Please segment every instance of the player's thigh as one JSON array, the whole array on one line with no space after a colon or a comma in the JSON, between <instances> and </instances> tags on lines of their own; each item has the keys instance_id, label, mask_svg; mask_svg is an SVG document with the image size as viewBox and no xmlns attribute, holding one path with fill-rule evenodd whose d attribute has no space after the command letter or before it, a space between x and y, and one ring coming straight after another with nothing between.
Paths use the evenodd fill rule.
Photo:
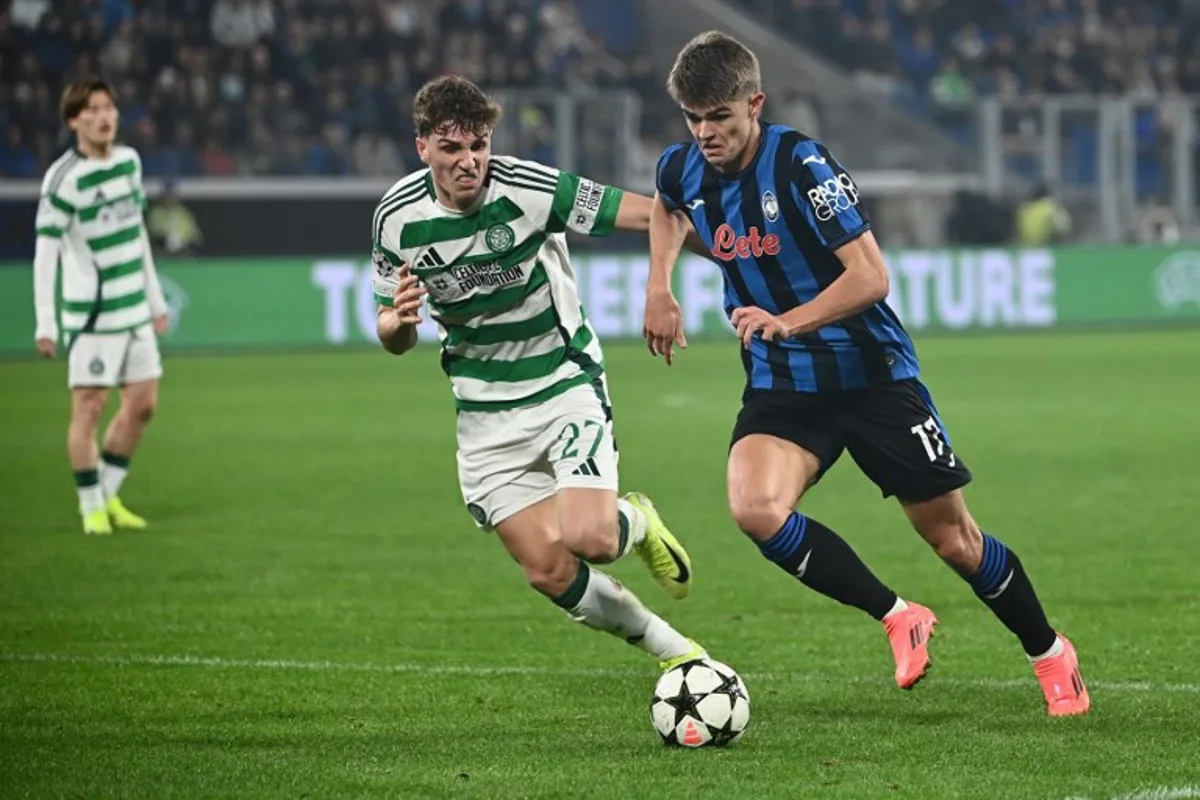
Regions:
<instances>
[{"instance_id":1,"label":"player's thigh","mask_svg":"<svg viewBox=\"0 0 1200 800\"><path fill-rule=\"evenodd\" d=\"M543 593L554 595L564 591L574 577L578 561L569 551L561 538L558 525L559 511L555 497L550 497L524 508L495 525L496 533L510 555L521 568L530 584Z\"/></svg>"},{"instance_id":2,"label":"player's thigh","mask_svg":"<svg viewBox=\"0 0 1200 800\"><path fill-rule=\"evenodd\" d=\"M572 389L538 406L536 412L541 426L538 436L538 449L544 452L555 476L558 490L581 489L617 491L618 485L618 454L614 434L612 411L602 386L583 385Z\"/></svg>"},{"instance_id":3,"label":"player's thigh","mask_svg":"<svg viewBox=\"0 0 1200 800\"><path fill-rule=\"evenodd\" d=\"M457 417L457 463L460 488L468 511L478 526L491 531L500 523L522 511L554 496L556 489L553 472L542 451L538 449L536 419L523 408L500 412L462 412Z\"/></svg>"},{"instance_id":4,"label":"player's thigh","mask_svg":"<svg viewBox=\"0 0 1200 800\"><path fill-rule=\"evenodd\" d=\"M559 502L560 527L566 545L577 552L591 552L599 546L602 550L616 537L618 473L618 453L614 436L612 412L602 387L587 385L572 389L540 406L538 416L545 421L539 439L554 473Z\"/></svg>"},{"instance_id":5,"label":"player's thigh","mask_svg":"<svg viewBox=\"0 0 1200 800\"><path fill-rule=\"evenodd\" d=\"M961 488L970 482L972 473L952 449L948 433L927 390L918 380L909 379L846 394L849 399L840 412L848 451L858 466L879 488L885 497L893 496L905 504L922 503L933 500Z\"/></svg>"},{"instance_id":6,"label":"player's thigh","mask_svg":"<svg viewBox=\"0 0 1200 800\"><path fill-rule=\"evenodd\" d=\"M70 343L68 349L68 385L70 389L102 388L107 389L119 385L132 338L129 333L109 334L80 333Z\"/></svg>"},{"instance_id":7,"label":"player's thigh","mask_svg":"<svg viewBox=\"0 0 1200 800\"><path fill-rule=\"evenodd\" d=\"M727 488L730 510L740 527L755 536L769 536L777 528L780 515L786 518L807 489L816 482L836 461L842 450L840 438L832 419L829 400L813 394L751 391L746 392L734 429L727 467Z\"/></svg>"},{"instance_id":8,"label":"player's thigh","mask_svg":"<svg viewBox=\"0 0 1200 800\"><path fill-rule=\"evenodd\" d=\"M146 325L131 333L125 357L119 377L119 381L126 386L141 384L156 383L163 375L162 361L157 339L150 325Z\"/></svg>"}]
</instances>

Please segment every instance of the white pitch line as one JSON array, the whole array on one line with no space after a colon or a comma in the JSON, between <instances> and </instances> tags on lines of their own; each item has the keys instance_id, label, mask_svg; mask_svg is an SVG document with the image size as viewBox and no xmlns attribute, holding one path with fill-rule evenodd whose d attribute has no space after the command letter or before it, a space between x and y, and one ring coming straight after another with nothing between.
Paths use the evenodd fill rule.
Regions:
<instances>
[{"instance_id":1,"label":"white pitch line","mask_svg":"<svg viewBox=\"0 0 1200 800\"><path fill-rule=\"evenodd\" d=\"M1200 786L1190 786L1172 787L1166 786L1152 787L1136 790L1130 793L1113 797L1111 800L1193 800L1200 797ZM1064 800L1092 800L1086 796L1071 796Z\"/></svg>"},{"instance_id":2,"label":"white pitch line","mask_svg":"<svg viewBox=\"0 0 1200 800\"><path fill-rule=\"evenodd\" d=\"M628 677L646 674L648 670L612 668L566 668L519 665L462 665L406 663L381 664L365 662L235 659L186 655L129 655L99 656L53 653L0 653L0 662L101 665L119 667L148 666L171 666L258 670L441 675L459 675L481 677L504 675L535 675L575 677ZM802 672L764 672L748 671L742 674L746 680L810 683L888 684L891 679L881 676L840 676ZM1089 681L1089 687L1104 691L1140 693L1175 693L1200 694L1200 684L1139 681ZM985 689L1022 689L1030 686L1034 679L962 678L931 675L929 680L941 685Z\"/></svg>"}]
</instances>

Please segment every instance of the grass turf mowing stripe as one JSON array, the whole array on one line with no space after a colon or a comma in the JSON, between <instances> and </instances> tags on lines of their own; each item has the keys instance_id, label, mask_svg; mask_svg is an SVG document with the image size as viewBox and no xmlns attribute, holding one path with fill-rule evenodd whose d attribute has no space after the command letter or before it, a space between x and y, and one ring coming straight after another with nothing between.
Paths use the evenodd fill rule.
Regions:
<instances>
[{"instance_id":1,"label":"grass turf mowing stripe","mask_svg":"<svg viewBox=\"0 0 1200 800\"><path fill-rule=\"evenodd\" d=\"M98 656L52 653L0 653L0 663L32 663L102 665L121 667L138 666L175 666L229 669L305 671L332 671L476 676L517 675L628 677L644 673L648 670L595 668L568 669L522 665L460 665L407 663L381 664L366 662L313 661L264 659L234 659L177 654L164 655L136 654L121 656ZM738 671L746 681L774 681L796 683L814 683L891 684L891 677L818 675L810 673ZM1088 680L1089 688L1102 691L1200 694L1200 684L1129 681ZM1025 689L1035 684L1032 674L1029 679L969 678L940 677L933 680L942 685L991 689Z\"/></svg>"}]
</instances>

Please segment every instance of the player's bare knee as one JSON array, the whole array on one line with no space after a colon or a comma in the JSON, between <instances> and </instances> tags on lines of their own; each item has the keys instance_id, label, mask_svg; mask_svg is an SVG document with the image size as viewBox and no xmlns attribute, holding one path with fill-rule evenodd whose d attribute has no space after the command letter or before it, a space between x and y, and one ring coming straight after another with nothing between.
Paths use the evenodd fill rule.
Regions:
<instances>
[{"instance_id":1,"label":"player's bare knee","mask_svg":"<svg viewBox=\"0 0 1200 800\"><path fill-rule=\"evenodd\" d=\"M123 410L126 414L129 420L136 425L143 427L149 424L154 417L156 412L156 400L142 400L130 404Z\"/></svg>"},{"instance_id":2,"label":"player's bare knee","mask_svg":"<svg viewBox=\"0 0 1200 800\"><path fill-rule=\"evenodd\" d=\"M93 428L97 426L106 404L107 395L104 390L82 390L75 393L72 409L72 423Z\"/></svg>"},{"instance_id":3,"label":"player's bare knee","mask_svg":"<svg viewBox=\"0 0 1200 800\"><path fill-rule=\"evenodd\" d=\"M528 583L533 589L550 598L556 598L562 596L570 586L574 579L578 568L576 559L570 558L548 558L534 563L524 565L523 569Z\"/></svg>"},{"instance_id":4,"label":"player's bare knee","mask_svg":"<svg viewBox=\"0 0 1200 800\"><path fill-rule=\"evenodd\" d=\"M617 520L613 517L603 516L563 523L561 528L563 540L570 551L580 558L591 563L609 563L618 556Z\"/></svg>"},{"instance_id":5,"label":"player's bare knee","mask_svg":"<svg viewBox=\"0 0 1200 800\"><path fill-rule=\"evenodd\" d=\"M758 541L764 541L774 535L788 518L792 509L780 498L773 497L767 494L745 493L734 497L731 501L730 508L735 524L748 536Z\"/></svg>"},{"instance_id":6,"label":"player's bare knee","mask_svg":"<svg viewBox=\"0 0 1200 800\"><path fill-rule=\"evenodd\" d=\"M968 513L929 527L921 532L939 557L950 566L960 571L970 572L975 570L981 562L983 545L981 532Z\"/></svg>"}]
</instances>

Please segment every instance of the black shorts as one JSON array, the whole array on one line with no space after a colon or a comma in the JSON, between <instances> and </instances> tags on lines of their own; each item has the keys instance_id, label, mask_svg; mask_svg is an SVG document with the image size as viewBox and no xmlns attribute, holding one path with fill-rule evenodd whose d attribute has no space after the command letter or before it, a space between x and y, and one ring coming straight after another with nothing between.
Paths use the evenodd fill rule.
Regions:
<instances>
[{"instance_id":1,"label":"black shorts","mask_svg":"<svg viewBox=\"0 0 1200 800\"><path fill-rule=\"evenodd\" d=\"M951 448L949 437L926 388L915 378L863 389L821 393L746 389L730 445L750 434L764 434L792 442L817 456L821 465L817 480L836 462L845 449L862 471L884 494L906 502L924 502L964 486L971 481L971 472Z\"/></svg>"}]
</instances>

